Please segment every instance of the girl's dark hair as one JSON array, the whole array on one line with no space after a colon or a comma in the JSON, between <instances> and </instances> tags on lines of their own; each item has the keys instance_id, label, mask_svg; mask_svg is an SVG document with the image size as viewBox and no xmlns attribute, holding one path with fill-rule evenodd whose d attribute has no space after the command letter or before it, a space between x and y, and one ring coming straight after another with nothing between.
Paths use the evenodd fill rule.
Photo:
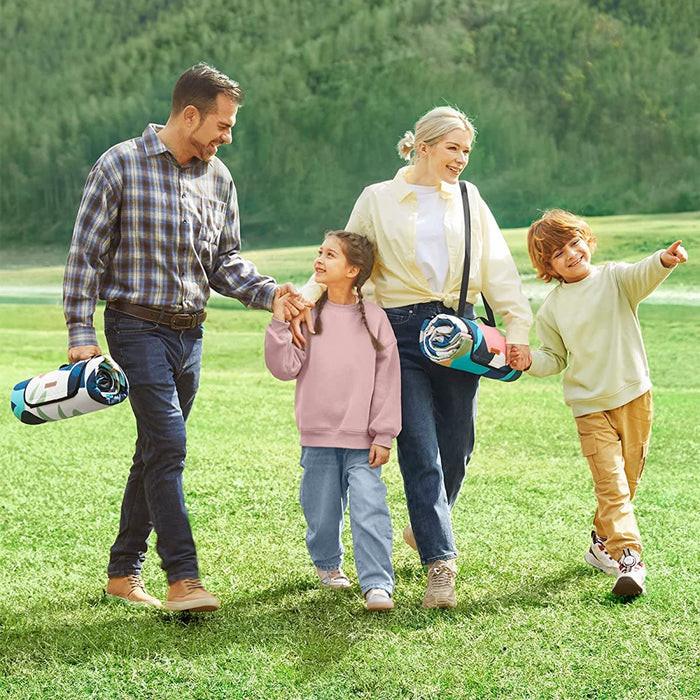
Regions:
<instances>
[{"instance_id":1,"label":"girl's dark hair","mask_svg":"<svg viewBox=\"0 0 700 700\"><path fill-rule=\"evenodd\" d=\"M370 277L374 264L374 246L365 236L347 231L327 231L325 238L332 236L338 239L342 250L349 264L359 267L359 272L353 283L353 287L358 298L358 306L364 326L369 334L375 351L379 351L384 348L369 328L367 320L361 288ZM316 317L314 328L316 335L322 332L321 312L328 298L327 291L324 291L316 305Z\"/></svg>"}]
</instances>

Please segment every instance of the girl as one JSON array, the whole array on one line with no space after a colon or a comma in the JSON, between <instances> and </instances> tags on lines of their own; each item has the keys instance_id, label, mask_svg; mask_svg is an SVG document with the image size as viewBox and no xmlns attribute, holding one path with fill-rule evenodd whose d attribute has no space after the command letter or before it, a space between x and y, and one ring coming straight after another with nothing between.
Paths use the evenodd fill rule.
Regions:
<instances>
[{"instance_id":1,"label":"girl","mask_svg":"<svg viewBox=\"0 0 700 700\"><path fill-rule=\"evenodd\" d=\"M308 527L306 544L322 585L336 590L351 587L341 568L344 550L341 541L344 514L349 498L353 548L359 581L367 610L393 609L392 528L386 500L386 488L381 479L381 465L388 462L392 440L400 431L400 369L395 337L387 317L379 307L363 300L361 288L374 268L374 246L364 237L343 230L327 233L314 264L314 280L327 288L314 308L314 338L302 348L295 347L283 309L288 294L278 296L273 303L273 317L265 333L265 361L272 374L282 380L296 379L295 412L302 445L300 500Z\"/></svg>"}]
</instances>

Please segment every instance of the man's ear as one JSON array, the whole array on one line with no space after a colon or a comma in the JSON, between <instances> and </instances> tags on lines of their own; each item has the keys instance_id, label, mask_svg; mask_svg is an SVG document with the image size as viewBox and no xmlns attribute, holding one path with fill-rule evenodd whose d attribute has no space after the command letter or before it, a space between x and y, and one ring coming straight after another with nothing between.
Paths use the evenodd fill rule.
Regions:
<instances>
[{"instance_id":1,"label":"man's ear","mask_svg":"<svg viewBox=\"0 0 700 700\"><path fill-rule=\"evenodd\" d=\"M183 111L183 119L185 123L188 127L193 128L197 126L201 120L200 112L199 112L198 108L193 105L187 105Z\"/></svg>"}]
</instances>

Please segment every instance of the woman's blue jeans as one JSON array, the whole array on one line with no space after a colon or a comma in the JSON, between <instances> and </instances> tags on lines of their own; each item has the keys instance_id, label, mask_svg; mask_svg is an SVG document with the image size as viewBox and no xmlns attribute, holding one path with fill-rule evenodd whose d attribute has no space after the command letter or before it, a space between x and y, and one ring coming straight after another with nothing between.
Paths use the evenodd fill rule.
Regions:
<instances>
[{"instance_id":1,"label":"woman's blue jeans","mask_svg":"<svg viewBox=\"0 0 700 700\"><path fill-rule=\"evenodd\" d=\"M397 439L399 464L401 469L411 525L422 563L427 565L435 561L455 558L457 554L452 527L451 512L459 493L474 446L479 377L438 365L424 356L419 345L419 334L424 321L440 313L455 313L440 302L430 302L415 305L385 309L397 339L401 365L402 429ZM473 306L467 305L465 316L474 318Z\"/></svg>"},{"instance_id":2,"label":"woman's blue jeans","mask_svg":"<svg viewBox=\"0 0 700 700\"><path fill-rule=\"evenodd\" d=\"M176 330L107 309L105 313L105 333L111 355L125 372L129 381L129 398L137 423L137 438L134 456L122 503L119 533L111 550L107 576L111 578L141 573L151 531L155 529L157 536L156 548L170 584L184 578L199 577L196 550L185 505L182 479L186 452L186 422L198 388L201 361L203 328Z\"/></svg>"},{"instance_id":3,"label":"woman's blue jeans","mask_svg":"<svg viewBox=\"0 0 700 700\"><path fill-rule=\"evenodd\" d=\"M394 593L394 574L391 561L392 549L392 530L389 510L386 501L386 487L381 478L381 466L369 468L369 449L356 449L317 447L302 447L301 464L303 471L300 488L300 501L308 527L306 537L307 548L315 566L324 570L334 570L341 567L344 551L341 539L345 508L350 500L350 517L355 563L362 592L377 588Z\"/></svg>"}]
</instances>

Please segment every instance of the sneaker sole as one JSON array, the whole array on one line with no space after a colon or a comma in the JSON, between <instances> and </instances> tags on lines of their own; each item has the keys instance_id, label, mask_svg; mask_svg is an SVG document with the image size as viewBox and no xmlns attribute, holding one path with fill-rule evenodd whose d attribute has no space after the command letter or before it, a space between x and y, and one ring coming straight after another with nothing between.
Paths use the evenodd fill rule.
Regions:
<instances>
[{"instance_id":1,"label":"sneaker sole","mask_svg":"<svg viewBox=\"0 0 700 700\"><path fill-rule=\"evenodd\" d=\"M616 582L612 590L612 594L619 596L637 596L646 593L644 585L641 585L631 578L632 577L620 576Z\"/></svg>"},{"instance_id":2,"label":"sneaker sole","mask_svg":"<svg viewBox=\"0 0 700 700\"><path fill-rule=\"evenodd\" d=\"M432 609L436 609L453 608L457 606L457 602L455 597L455 599L439 600L423 600L422 607Z\"/></svg>"},{"instance_id":3,"label":"sneaker sole","mask_svg":"<svg viewBox=\"0 0 700 700\"><path fill-rule=\"evenodd\" d=\"M368 603L367 602L365 606L368 611L379 611L390 610L394 609L394 604L392 600L383 601Z\"/></svg>"},{"instance_id":4,"label":"sneaker sole","mask_svg":"<svg viewBox=\"0 0 700 700\"><path fill-rule=\"evenodd\" d=\"M152 603L143 601L136 601L130 600L121 596L106 593L106 591L103 591L105 600L110 603L113 603L129 607L162 609L162 603L156 599L156 602Z\"/></svg>"},{"instance_id":5,"label":"sneaker sole","mask_svg":"<svg viewBox=\"0 0 700 700\"><path fill-rule=\"evenodd\" d=\"M178 602L166 601L164 608L166 611L177 612L187 611L192 612L212 612L218 610L221 602L208 598L184 602Z\"/></svg>"},{"instance_id":6,"label":"sneaker sole","mask_svg":"<svg viewBox=\"0 0 700 700\"><path fill-rule=\"evenodd\" d=\"M585 560L588 564L610 576L616 576L619 571L619 566L607 566L598 560L592 552L588 550L585 555Z\"/></svg>"}]
</instances>

